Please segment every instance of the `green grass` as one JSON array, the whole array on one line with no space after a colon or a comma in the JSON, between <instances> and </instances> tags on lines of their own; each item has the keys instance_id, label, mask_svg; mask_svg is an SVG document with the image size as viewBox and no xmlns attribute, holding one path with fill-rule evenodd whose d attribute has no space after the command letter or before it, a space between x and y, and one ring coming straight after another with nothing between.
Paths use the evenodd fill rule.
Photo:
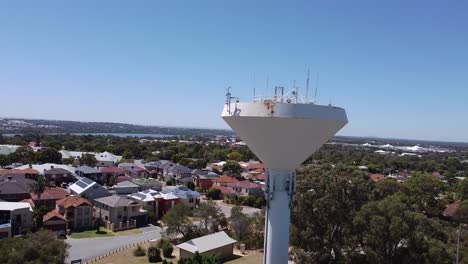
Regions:
<instances>
[{"instance_id":1,"label":"green grass","mask_svg":"<svg viewBox=\"0 0 468 264\"><path fill-rule=\"evenodd\" d=\"M123 236L130 235L139 234L143 233L143 231L139 229L133 229L122 231L116 232L112 232L109 230L102 228L100 233L96 233L96 230L91 230L75 233L69 236L74 239L93 238L102 238L106 237Z\"/></svg>"},{"instance_id":2,"label":"green grass","mask_svg":"<svg viewBox=\"0 0 468 264\"><path fill-rule=\"evenodd\" d=\"M75 239L90 238L91 238L112 237L116 235L112 232L103 229L102 228L100 233L96 233L96 230L92 230L84 231L76 233L73 233L70 237Z\"/></svg>"}]
</instances>

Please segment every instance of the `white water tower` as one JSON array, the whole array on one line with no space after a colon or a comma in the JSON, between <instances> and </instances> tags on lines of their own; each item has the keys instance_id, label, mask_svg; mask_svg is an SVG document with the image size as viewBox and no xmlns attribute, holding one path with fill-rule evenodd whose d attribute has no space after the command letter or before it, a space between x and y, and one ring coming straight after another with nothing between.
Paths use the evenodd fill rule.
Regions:
<instances>
[{"instance_id":1,"label":"white water tower","mask_svg":"<svg viewBox=\"0 0 468 264\"><path fill-rule=\"evenodd\" d=\"M334 135L348 122L345 110L337 107L320 105L307 102L299 103L297 90L293 91L291 96L283 95L284 88L280 87L281 95L275 92L275 96L262 99L254 98L254 102L242 103L232 98L228 90L226 103L222 115L224 120L250 148L255 154L267 167L266 194L267 205L266 214L264 260L264 264L284 264L288 262L289 233L290 221L290 210L294 192L295 178L295 169Z\"/></svg>"}]
</instances>

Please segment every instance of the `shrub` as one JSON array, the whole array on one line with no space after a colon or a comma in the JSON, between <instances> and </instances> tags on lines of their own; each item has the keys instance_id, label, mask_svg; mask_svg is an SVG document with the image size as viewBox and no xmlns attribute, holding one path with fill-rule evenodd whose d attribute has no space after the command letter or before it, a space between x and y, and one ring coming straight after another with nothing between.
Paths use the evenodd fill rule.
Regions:
<instances>
[{"instance_id":1,"label":"shrub","mask_svg":"<svg viewBox=\"0 0 468 264\"><path fill-rule=\"evenodd\" d=\"M146 254L144 249L139 245L138 246L133 252L133 255L137 257L141 256L145 256L145 254Z\"/></svg>"},{"instance_id":2,"label":"shrub","mask_svg":"<svg viewBox=\"0 0 468 264\"><path fill-rule=\"evenodd\" d=\"M172 186L173 184L174 183L170 180L167 180L166 183L167 186Z\"/></svg>"},{"instance_id":3,"label":"shrub","mask_svg":"<svg viewBox=\"0 0 468 264\"><path fill-rule=\"evenodd\" d=\"M148 250L148 261L151 263L155 262L159 262L163 260L162 259L160 255L160 250L158 248L154 247L149 247Z\"/></svg>"},{"instance_id":4,"label":"shrub","mask_svg":"<svg viewBox=\"0 0 468 264\"><path fill-rule=\"evenodd\" d=\"M206 197L210 198L214 200L218 200L220 198L221 190L219 189L214 188L210 188L206 193Z\"/></svg>"},{"instance_id":5,"label":"shrub","mask_svg":"<svg viewBox=\"0 0 468 264\"><path fill-rule=\"evenodd\" d=\"M161 247L163 254L164 257L168 258L172 256L173 250L174 249L172 245L173 244L167 243L166 243L161 246Z\"/></svg>"}]
</instances>

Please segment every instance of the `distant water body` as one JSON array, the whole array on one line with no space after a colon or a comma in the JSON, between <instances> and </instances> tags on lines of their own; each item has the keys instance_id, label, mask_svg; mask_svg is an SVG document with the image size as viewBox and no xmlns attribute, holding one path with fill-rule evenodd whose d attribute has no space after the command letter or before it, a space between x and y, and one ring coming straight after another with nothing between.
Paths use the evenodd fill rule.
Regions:
<instances>
[{"instance_id":1,"label":"distant water body","mask_svg":"<svg viewBox=\"0 0 468 264\"><path fill-rule=\"evenodd\" d=\"M177 135L157 134L149 134L129 133L45 133L51 135L67 134L83 136L83 135L102 136L107 136L126 137L147 138L167 138L174 137ZM25 135L22 133L18 133L16 134L1 134L4 136L9 137L17 135Z\"/></svg>"}]
</instances>

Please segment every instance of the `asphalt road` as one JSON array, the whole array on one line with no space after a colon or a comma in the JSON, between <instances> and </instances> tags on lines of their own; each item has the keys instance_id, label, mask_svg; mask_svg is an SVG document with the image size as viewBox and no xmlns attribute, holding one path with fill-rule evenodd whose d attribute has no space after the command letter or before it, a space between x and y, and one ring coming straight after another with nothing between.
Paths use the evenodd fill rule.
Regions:
<instances>
[{"instance_id":1,"label":"asphalt road","mask_svg":"<svg viewBox=\"0 0 468 264\"><path fill-rule=\"evenodd\" d=\"M101 238L77 239L72 239L70 238L65 241L71 246L68 251L69 255L67 259L66 263L70 263L71 260L81 259L84 260L90 260L94 258L105 254L112 251L126 246L132 244L142 242L148 240L155 239L159 239L161 236L161 229L158 227L150 226L148 227L142 228L143 232L142 234Z\"/></svg>"},{"instance_id":2,"label":"asphalt road","mask_svg":"<svg viewBox=\"0 0 468 264\"><path fill-rule=\"evenodd\" d=\"M230 216L232 207L225 204L224 202L220 201L216 201L217 206L218 206L227 218ZM242 211L244 214L251 215L255 214L256 212L260 212L261 210L256 208L244 206Z\"/></svg>"}]
</instances>

